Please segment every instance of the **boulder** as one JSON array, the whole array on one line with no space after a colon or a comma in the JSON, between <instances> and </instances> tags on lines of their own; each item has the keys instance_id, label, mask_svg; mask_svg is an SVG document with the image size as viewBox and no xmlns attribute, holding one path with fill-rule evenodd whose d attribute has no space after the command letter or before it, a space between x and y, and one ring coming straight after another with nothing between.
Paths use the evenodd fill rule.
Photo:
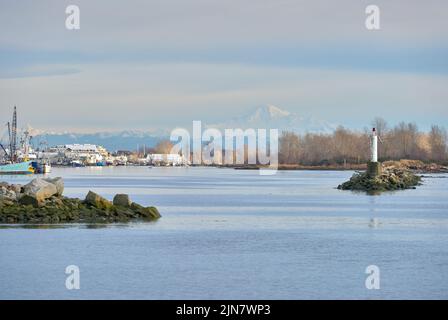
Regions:
<instances>
[{"instance_id":1,"label":"boulder","mask_svg":"<svg viewBox=\"0 0 448 320\"><path fill-rule=\"evenodd\" d=\"M17 193L11 190L9 190L4 196L12 201L17 201L18 195L17 197Z\"/></svg>"},{"instance_id":2,"label":"boulder","mask_svg":"<svg viewBox=\"0 0 448 320\"><path fill-rule=\"evenodd\" d=\"M44 200L49 198L58 193L57 187L53 184L42 179L35 179L23 187L24 193L24 195L28 195L35 198L38 202L43 202Z\"/></svg>"},{"instance_id":3,"label":"boulder","mask_svg":"<svg viewBox=\"0 0 448 320\"><path fill-rule=\"evenodd\" d=\"M129 208L130 207L132 203L128 195L126 194L116 194L113 200L113 205L118 206Z\"/></svg>"},{"instance_id":4,"label":"boulder","mask_svg":"<svg viewBox=\"0 0 448 320\"><path fill-rule=\"evenodd\" d=\"M43 180L50 183L51 183L56 186L57 192L56 196L62 196L64 189L64 182L62 178L61 177L57 177L55 178L48 178Z\"/></svg>"},{"instance_id":5,"label":"boulder","mask_svg":"<svg viewBox=\"0 0 448 320\"><path fill-rule=\"evenodd\" d=\"M42 202L39 202L35 196L27 194L25 194L20 197L19 202L22 205L30 205L34 207L38 207Z\"/></svg>"},{"instance_id":6,"label":"boulder","mask_svg":"<svg viewBox=\"0 0 448 320\"><path fill-rule=\"evenodd\" d=\"M21 193L22 191L23 186L19 184L14 184L10 185L9 189L17 194Z\"/></svg>"},{"instance_id":7,"label":"boulder","mask_svg":"<svg viewBox=\"0 0 448 320\"><path fill-rule=\"evenodd\" d=\"M103 209L104 210L112 208L112 203L106 199L95 193L91 191L89 191L84 201L86 204L90 205L99 209Z\"/></svg>"},{"instance_id":8,"label":"boulder","mask_svg":"<svg viewBox=\"0 0 448 320\"><path fill-rule=\"evenodd\" d=\"M0 207L2 207L6 205L8 206L13 205L15 201L14 201L9 198L5 197L1 195L0 196Z\"/></svg>"},{"instance_id":9,"label":"boulder","mask_svg":"<svg viewBox=\"0 0 448 320\"><path fill-rule=\"evenodd\" d=\"M131 210L140 215L141 217L151 219L157 219L161 217L160 213L158 212L157 208L153 207L144 207L138 204L134 203L132 203L131 208Z\"/></svg>"},{"instance_id":10,"label":"boulder","mask_svg":"<svg viewBox=\"0 0 448 320\"><path fill-rule=\"evenodd\" d=\"M8 188L9 186L10 185L6 182L0 182L0 187L3 188Z\"/></svg>"},{"instance_id":11,"label":"boulder","mask_svg":"<svg viewBox=\"0 0 448 320\"><path fill-rule=\"evenodd\" d=\"M17 199L17 193L20 193L20 191L18 192L15 191L15 188L11 187L14 185L9 185L7 186L1 186L0 189L0 197L3 197L8 199L12 201L16 201Z\"/></svg>"},{"instance_id":12,"label":"boulder","mask_svg":"<svg viewBox=\"0 0 448 320\"><path fill-rule=\"evenodd\" d=\"M150 217L155 219L159 219L161 216L161 215L156 207L147 207L146 210Z\"/></svg>"}]
</instances>

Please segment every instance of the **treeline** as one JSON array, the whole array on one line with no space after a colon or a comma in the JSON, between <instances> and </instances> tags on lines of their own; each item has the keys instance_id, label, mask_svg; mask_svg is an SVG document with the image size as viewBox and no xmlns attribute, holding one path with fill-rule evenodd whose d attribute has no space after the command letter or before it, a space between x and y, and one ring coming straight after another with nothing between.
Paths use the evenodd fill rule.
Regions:
<instances>
[{"instance_id":1,"label":"treeline","mask_svg":"<svg viewBox=\"0 0 448 320\"><path fill-rule=\"evenodd\" d=\"M282 132L279 143L279 163L284 164L319 165L344 164L357 164L364 163L370 159L370 139L371 129L366 129L362 132L350 130L341 126L336 129L333 134L312 134L298 135L292 132ZM421 160L427 162L435 162L441 164L447 164L448 160L447 141L447 132L445 128L433 125L430 132L420 132L416 124L403 122L391 128L384 119L378 118L372 122L372 127L376 127L380 140L378 148L380 161L406 159Z\"/></svg>"}]
</instances>

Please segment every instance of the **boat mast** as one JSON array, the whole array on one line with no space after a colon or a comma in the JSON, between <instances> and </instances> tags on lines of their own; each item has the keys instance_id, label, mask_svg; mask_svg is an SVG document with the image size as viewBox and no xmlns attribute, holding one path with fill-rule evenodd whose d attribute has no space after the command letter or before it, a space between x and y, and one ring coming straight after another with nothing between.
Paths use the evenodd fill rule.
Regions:
<instances>
[{"instance_id":1,"label":"boat mast","mask_svg":"<svg viewBox=\"0 0 448 320\"><path fill-rule=\"evenodd\" d=\"M25 161L27 161L29 160L29 156L30 142L31 138L28 130L25 130L23 134L22 146L25 158Z\"/></svg>"},{"instance_id":2,"label":"boat mast","mask_svg":"<svg viewBox=\"0 0 448 320\"><path fill-rule=\"evenodd\" d=\"M3 145L3 144L0 143L0 146L3 151L5 155L5 160L8 155L7 151Z\"/></svg>"},{"instance_id":3,"label":"boat mast","mask_svg":"<svg viewBox=\"0 0 448 320\"><path fill-rule=\"evenodd\" d=\"M12 162L16 162L17 160L17 110L16 106L14 106L14 110L12 123L11 134L11 152Z\"/></svg>"},{"instance_id":4,"label":"boat mast","mask_svg":"<svg viewBox=\"0 0 448 320\"><path fill-rule=\"evenodd\" d=\"M13 162L12 151L12 144L11 129L11 125L9 121L7 124L9 140L9 157L11 162Z\"/></svg>"}]
</instances>

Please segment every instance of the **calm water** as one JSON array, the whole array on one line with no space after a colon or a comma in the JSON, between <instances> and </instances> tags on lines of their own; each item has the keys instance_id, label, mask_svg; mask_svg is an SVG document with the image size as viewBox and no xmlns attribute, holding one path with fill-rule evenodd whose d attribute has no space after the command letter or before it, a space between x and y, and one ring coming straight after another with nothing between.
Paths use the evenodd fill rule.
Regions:
<instances>
[{"instance_id":1,"label":"calm water","mask_svg":"<svg viewBox=\"0 0 448 320\"><path fill-rule=\"evenodd\" d=\"M67 196L84 197L89 188L111 199L115 193L129 193L135 202L158 207L163 217L156 223L137 223L96 228L82 225L44 229L34 229L17 227L0 229L0 299L250 299L408 299L421 298L448 299L448 175L426 178L419 189L374 196L369 196L333 189L353 173L346 172L283 171L274 176L259 176L257 172L207 168L119 168L102 168L54 169L52 175L65 177ZM81 276L81 290L67 290L65 268L69 265L79 265ZM381 290L367 290L365 286L367 265L376 265L380 268ZM0 180L23 183L30 178L2 176Z\"/></svg>"}]
</instances>

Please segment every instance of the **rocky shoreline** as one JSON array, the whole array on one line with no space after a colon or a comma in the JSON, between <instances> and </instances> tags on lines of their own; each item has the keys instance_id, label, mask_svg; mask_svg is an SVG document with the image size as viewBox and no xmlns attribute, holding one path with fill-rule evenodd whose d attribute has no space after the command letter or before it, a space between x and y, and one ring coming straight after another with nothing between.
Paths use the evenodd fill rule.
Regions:
<instances>
[{"instance_id":1,"label":"rocky shoreline","mask_svg":"<svg viewBox=\"0 0 448 320\"><path fill-rule=\"evenodd\" d=\"M373 176L366 172L358 172L353 175L350 180L338 186L338 189L342 190L363 191L373 194L389 191L410 189L414 189L421 184L422 178L409 170L391 167L383 168L382 173L377 176Z\"/></svg>"},{"instance_id":2,"label":"rocky shoreline","mask_svg":"<svg viewBox=\"0 0 448 320\"><path fill-rule=\"evenodd\" d=\"M10 184L3 182L0 183L0 223L7 224L41 224L64 223L109 223L139 221L151 221L159 219L161 216L156 207L145 207L131 201L128 195L122 194L117 194L114 198L112 202L91 191L86 196L84 200L74 198L70 198L62 196L64 189L64 183L61 177L53 179L35 179L26 185Z\"/></svg>"}]
</instances>

